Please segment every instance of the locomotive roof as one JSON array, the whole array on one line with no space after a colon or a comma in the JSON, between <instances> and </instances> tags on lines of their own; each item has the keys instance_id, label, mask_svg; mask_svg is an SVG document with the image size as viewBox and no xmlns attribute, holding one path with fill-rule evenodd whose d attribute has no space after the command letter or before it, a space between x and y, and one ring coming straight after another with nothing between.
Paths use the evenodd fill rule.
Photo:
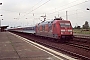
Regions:
<instances>
[{"instance_id":1,"label":"locomotive roof","mask_svg":"<svg viewBox=\"0 0 90 60\"><path fill-rule=\"evenodd\" d=\"M66 21L70 22L67 20L63 20L59 18L57 18L51 21L45 21L38 24L39 25L50 24L54 23L52 22L62 21Z\"/></svg>"},{"instance_id":2,"label":"locomotive roof","mask_svg":"<svg viewBox=\"0 0 90 60\"><path fill-rule=\"evenodd\" d=\"M44 24L42 25L47 24L52 24L53 20L51 21L47 21L39 23L39 25L41 25Z\"/></svg>"}]
</instances>

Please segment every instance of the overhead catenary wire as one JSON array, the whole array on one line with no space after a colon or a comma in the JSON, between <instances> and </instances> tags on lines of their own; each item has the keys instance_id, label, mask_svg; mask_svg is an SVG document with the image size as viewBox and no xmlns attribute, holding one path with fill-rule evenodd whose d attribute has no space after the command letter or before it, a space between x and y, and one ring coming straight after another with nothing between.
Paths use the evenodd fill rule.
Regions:
<instances>
[{"instance_id":1,"label":"overhead catenary wire","mask_svg":"<svg viewBox=\"0 0 90 60\"><path fill-rule=\"evenodd\" d=\"M17 11L13 11L4 9L0 9L0 10L9 11L7 12L12 12L19 13ZM15 6L18 6L18 2L16 5L15 3ZM24 1L22 0L20 1L19 2L20 2Z\"/></svg>"},{"instance_id":2,"label":"overhead catenary wire","mask_svg":"<svg viewBox=\"0 0 90 60\"><path fill-rule=\"evenodd\" d=\"M32 9L33 8L41 2L43 0L41 0L38 2L29 9ZM18 19L19 21L21 13L21 12L18 12L19 16L13 19ZM22 12L25 13L26 14L28 12ZM26 19L27 19L27 18L26 17Z\"/></svg>"},{"instance_id":3,"label":"overhead catenary wire","mask_svg":"<svg viewBox=\"0 0 90 60\"><path fill-rule=\"evenodd\" d=\"M24 17L34 11L39 8L45 4L51 0L49 0L47 1L36 8L32 10L28 13L27 13L22 17ZM32 7L33 8L34 7L42 1L43 0L39 0L41 1L37 3L37 4ZM74 1L69 3L70 4L74 2L74 4L77 0ZM33 12L32 14L34 14Z\"/></svg>"},{"instance_id":4,"label":"overhead catenary wire","mask_svg":"<svg viewBox=\"0 0 90 60\"><path fill-rule=\"evenodd\" d=\"M68 16L72 16L77 14L77 13L77 12L70 14L68 14ZM84 13L86 12L83 11L79 11L78 13ZM62 17L65 17L65 15L62 15ZM77 11L79 10L75 10ZM70 12L71 12L71 11L70 10Z\"/></svg>"},{"instance_id":5,"label":"overhead catenary wire","mask_svg":"<svg viewBox=\"0 0 90 60\"><path fill-rule=\"evenodd\" d=\"M30 8L31 9L38 5L42 0L40 0L40 1L35 4L35 5Z\"/></svg>"},{"instance_id":6,"label":"overhead catenary wire","mask_svg":"<svg viewBox=\"0 0 90 60\"><path fill-rule=\"evenodd\" d=\"M48 0L48 1L44 3L38 7L34 9L30 12L24 15L23 17L24 17L37 9L43 5L50 1L51 0ZM70 4L77 2L77 0L74 1L69 3ZM34 14L33 12L32 14Z\"/></svg>"},{"instance_id":7,"label":"overhead catenary wire","mask_svg":"<svg viewBox=\"0 0 90 60\"><path fill-rule=\"evenodd\" d=\"M27 15L36 10L42 6L43 5L50 1L51 0L49 0L47 1L41 5L37 7L28 13L26 13L23 17ZM67 7L67 8L65 8L61 10L56 11L49 14L57 13L56 12L64 10L68 8L70 8L71 7ZM32 8L39 4L42 0L39 1L39 2L35 4ZM70 4L71 3L75 3L77 0L74 1L69 3ZM11 11L14 12L16 11ZM70 6L72 7L74 6ZM32 14L33 14L34 13L32 13Z\"/></svg>"},{"instance_id":8,"label":"overhead catenary wire","mask_svg":"<svg viewBox=\"0 0 90 60\"><path fill-rule=\"evenodd\" d=\"M51 0L49 0L47 1L34 9L28 13L23 16L24 17L29 14L41 7L50 1Z\"/></svg>"},{"instance_id":9,"label":"overhead catenary wire","mask_svg":"<svg viewBox=\"0 0 90 60\"><path fill-rule=\"evenodd\" d=\"M74 5L73 5L60 10L50 13L48 14L52 14L57 12L60 11L60 12L66 10L64 9L68 9L81 4L88 2L88 0L85 1ZM44 4L41 5L30 12L23 16L25 16L29 14L37 9L41 6ZM74 3L78 0L76 0L72 2L71 3ZM46 3L47 3L47 2L46 1ZM69 3L69 4L70 4L70 3Z\"/></svg>"},{"instance_id":10,"label":"overhead catenary wire","mask_svg":"<svg viewBox=\"0 0 90 60\"><path fill-rule=\"evenodd\" d=\"M80 3L67 7L54 12L48 14L52 14L60 11L60 12L66 10L64 9L68 9L81 4L88 2L89 1L85 1Z\"/></svg>"},{"instance_id":11,"label":"overhead catenary wire","mask_svg":"<svg viewBox=\"0 0 90 60\"><path fill-rule=\"evenodd\" d=\"M51 0L49 0L47 1L41 5L34 9L30 12L24 15L25 16L29 14L40 7L50 1ZM77 0L74 1L69 3L70 4L75 3ZM66 6L65 4L64 6ZM32 13L32 14L33 14L34 13Z\"/></svg>"},{"instance_id":12,"label":"overhead catenary wire","mask_svg":"<svg viewBox=\"0 0 90 60\"><path fill-rule=\"evenodd\" d=\"M9 10L4 9L0 9L1 10L10 12L21 13L27 13L25 12L20 12ZM40 0L40 1L35 4L35 5L30 8L31 9L38 5L42 0ZM16 6L18 5L17 3ZM22 1L21 0L21 2L22 2Z\"/></svg>"},{"instance_id":13,"label":"overhead catenary wire","mask_svg":"<svg viewBox=\"0 0 90 60\"><path fill-rule=\"evenodd\" d=\"M60 8L66 6L74 3L78 1L76 0L74 1L73 1L67 4L60 6ZM57 9L56 7L55 9ZM53 8L52 10L54 10ZM51 11L51 10L50 9L50 11Z\"/></svg>"},{"instance_id":14,"label":"overhead catenary wire","mask_svg":"<svg viewBox=\"0 0 90 60\"><path fill-rule=\"evenodd\" d=\"M50 1L51 0L49 0L47 1L42 4L31 11L23 16L21 18L24 17L29 14L36 10ZM32 7L34 7L42 1L43 0L40 0L37 4ZM20 16L20 15L16 18L20 19ZM19 12L19 14L20 14L20 13Z\"/></svg>"}]
</instances>

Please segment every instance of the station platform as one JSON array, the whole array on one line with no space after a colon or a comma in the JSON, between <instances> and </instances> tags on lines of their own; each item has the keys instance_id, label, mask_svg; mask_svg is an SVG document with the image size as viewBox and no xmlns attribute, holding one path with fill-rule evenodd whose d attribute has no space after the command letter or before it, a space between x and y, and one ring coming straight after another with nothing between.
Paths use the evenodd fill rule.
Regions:
<instances>
[{"instance_id":1,"label":"station platform","mask_svg":"<svg viewBox=\"0 0 90 60\"><path fill-rule=\"evenodd\" d=\"M19 38L13 35L12 33L8 32L0 32L0 60L68 60L62 57L62 58L57 57L54 55L50 53L48 53L39 48L37 48L31 44L28 44L28 42L26 42ZM69 59L71 60L74 58Z\"/></svg>"}]
</instances>

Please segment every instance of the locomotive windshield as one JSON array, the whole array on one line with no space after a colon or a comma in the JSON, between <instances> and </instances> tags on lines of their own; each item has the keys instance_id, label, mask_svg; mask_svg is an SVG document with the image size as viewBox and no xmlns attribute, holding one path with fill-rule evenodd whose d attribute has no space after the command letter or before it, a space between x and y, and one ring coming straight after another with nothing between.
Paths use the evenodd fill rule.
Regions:
<instances>
[{"instance_id":1,"label":"locomotive windshield","mask_svg":"<svg viewBox=\"0 0 90 60\"><path fill-rule=\"evenodd\" d=\"M60 26L63 27L70 27L70 23L60 23Z\"/></svg>"}]
</instances>

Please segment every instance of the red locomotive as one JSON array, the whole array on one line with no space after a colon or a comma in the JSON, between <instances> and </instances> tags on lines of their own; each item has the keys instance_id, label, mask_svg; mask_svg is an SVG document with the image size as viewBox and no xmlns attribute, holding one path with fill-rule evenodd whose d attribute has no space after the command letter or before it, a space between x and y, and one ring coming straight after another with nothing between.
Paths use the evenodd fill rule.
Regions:
<instances>
[{"instance_id":1,"label":"red locomotive","mask_svg":"<svg viewBox=\"0 0 90 60\"><path fill-rule=\"evenodd\" d=\"M65 20L60 19L62 18L56 18L52 21L39 23L40 24L36 25L36 30L35 28L36 35L48 37L58 39L62 39L60 38L68 39L66 38L72 39L73 37L73 33L72 26L70 22L71 21Z\"/></svg>"}]
</instances>

